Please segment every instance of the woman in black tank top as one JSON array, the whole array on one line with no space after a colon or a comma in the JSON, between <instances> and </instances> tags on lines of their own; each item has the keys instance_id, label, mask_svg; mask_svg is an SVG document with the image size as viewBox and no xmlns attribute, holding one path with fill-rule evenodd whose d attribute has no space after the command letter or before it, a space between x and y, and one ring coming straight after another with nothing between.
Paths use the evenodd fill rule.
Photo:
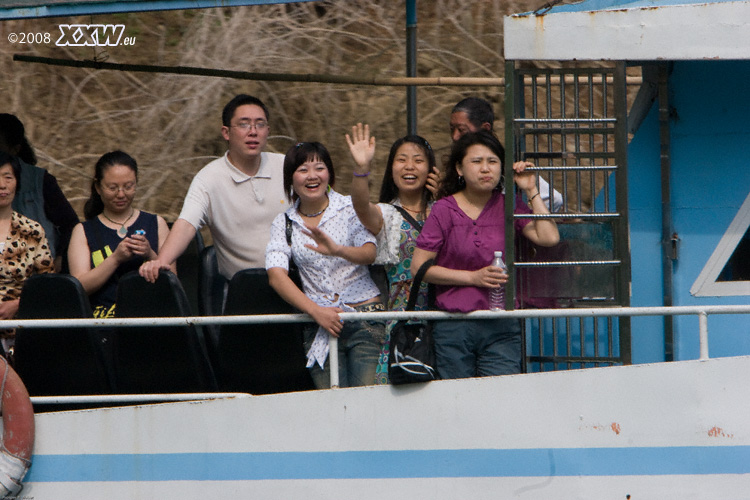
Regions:
<instances>
[{"instance_id":1,"label":"woman in black tank top","mask_svg":"<svg viewBox=\"0 0 750 500\"><path fill-rule=\"evenodd\" d=\"M95 318L114 317L117 285L120 277L130 271L138 269L143 262L155 258L169 231L166 223L162 217L135 209L133 205L137 184L137 164L132 157L120 150L104 154L96 164L91 190L91 195L84 208L86 221L75 227L71 239L68 254L70 273L79 280L89 295Z\"/></svg>"}]
</instances>

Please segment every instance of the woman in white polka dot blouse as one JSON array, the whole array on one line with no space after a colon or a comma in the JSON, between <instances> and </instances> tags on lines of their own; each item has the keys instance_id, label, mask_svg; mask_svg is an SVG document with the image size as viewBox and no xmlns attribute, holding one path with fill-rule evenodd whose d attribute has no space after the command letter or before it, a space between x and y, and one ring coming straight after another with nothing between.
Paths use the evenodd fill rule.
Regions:
<instances>
[{"instance_id":1,"label":"woman in white polka dot blouse","mask_svg":"<svg viewBox=\"0 0 750 500\"><path fill-rule=\"evenodd\" d=\"M376 254L375 238L360 222L352 206L351 198L334 192L335 174L329 153L321 143L297 143L286 154L284 165L284 187L294 205L273 221L270 240L266 250L266 267L271 285L281 297L302 312L310 315L317 324L306 327L304 337L310 371L317 388L329 388L328 335L338 336L340 387L374 385L379 354L385 339L385 321L341 321L339 312L384 311L378 288L370 277L367 265L374 262ZM288 273L291 258L299 269L304 293L295 285ZM290 238L286 234L288 225L291 229Z\"/></svg>"}]
</instances>

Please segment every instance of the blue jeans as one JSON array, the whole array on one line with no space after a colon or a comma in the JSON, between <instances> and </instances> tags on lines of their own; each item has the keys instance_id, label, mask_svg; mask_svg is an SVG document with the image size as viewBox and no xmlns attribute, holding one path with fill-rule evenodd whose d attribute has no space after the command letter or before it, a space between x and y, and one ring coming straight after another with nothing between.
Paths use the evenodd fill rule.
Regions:
<instances>
[{"instance_id":1,"label":"blue jeans","mask_svg":"<svg viewBox=\"0 0 750 500\"><path fill-rule=\"evenodd\" d=\"M340 334L338 340L339 372L339 387L349 387L374 385L376 381L376 371L382 346L386 339L385 320L346 321ZM316 362L309 370L317 389L322 389L330 388L330 355L326 360L324 369ZM304 346L306 353L312 344L318 328L318 324L310 324L304 328ZM354 307L358 310L372 305Z\"/></svg>"},{"instance_id":2,"label":"blue jeans","mask_svg":"<svg viewBox=\"0 0 750 500\"><path fill-rule=\"evenodd\" d=\"M470 320L455 320L435 321L433 329L437 369L442 379L512 374L521 372L521 348L522 344L520 323L517 319L502 318L504 319Z\"/></svg>"}]
</instances>

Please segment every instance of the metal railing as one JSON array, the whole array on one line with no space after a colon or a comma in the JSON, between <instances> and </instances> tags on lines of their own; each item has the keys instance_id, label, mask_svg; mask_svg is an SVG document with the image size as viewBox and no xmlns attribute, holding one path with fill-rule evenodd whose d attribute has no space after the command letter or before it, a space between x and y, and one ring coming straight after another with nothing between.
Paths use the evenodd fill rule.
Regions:
<instances>
[{"instance_id":1,"label":"metal railing","mask_svg":"<svg viewBox=\"0 0 750 500\"><path fill-rule=\"evenodd\" d=\"M353 320L381 319L385 314L389 320L413 319L440 320L510 318L559 318L661 316L698 316L699 360L709 359L708 342L708 315L750 314L750 305L714 305L708 306L573 308L565 309L522 309L510 311L477 311L465 314L436 311L409 312L405 311L373 312L344 312L339 315L344 321ZM118 327L123 328L145 326L214 325L260 324L303 322L313 322L312 318L304 314L273 314L268 315L216 316L169 317L159 318L61 319L17 320L0 320L0 329L11 328L45 328ZM201 393L194 394L111 395L97 396L65 396L33 397L32 402L36 404L142 402L200 400L248 396L242 393ZM330 351L331 355L331 387L339 387L337 352L337 338L331 337Z\"/></svg>"}]
</instances>

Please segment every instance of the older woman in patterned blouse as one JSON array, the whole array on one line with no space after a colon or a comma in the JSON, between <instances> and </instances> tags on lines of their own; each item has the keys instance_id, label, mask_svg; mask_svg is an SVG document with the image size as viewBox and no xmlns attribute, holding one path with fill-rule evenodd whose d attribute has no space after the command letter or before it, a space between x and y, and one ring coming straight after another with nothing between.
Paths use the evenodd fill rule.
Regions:
<instances>
[{"instance_id":1,"label":"older woman in patterned blouse","mask_svg":"<svg viewBox=\"0 0 750 500\"><path fill-rule=\"evenodd\" d=\"M11 205L18 187L20 166L16 158L0 151L0 319L10 319L14 317L18 309L21 292L25 280L32 275L53 272L53 261L44 232L40 224L12 210ZM14 330L0 331L0 338L5 353L13 344Z\"/></svg>"}]
</instances>

